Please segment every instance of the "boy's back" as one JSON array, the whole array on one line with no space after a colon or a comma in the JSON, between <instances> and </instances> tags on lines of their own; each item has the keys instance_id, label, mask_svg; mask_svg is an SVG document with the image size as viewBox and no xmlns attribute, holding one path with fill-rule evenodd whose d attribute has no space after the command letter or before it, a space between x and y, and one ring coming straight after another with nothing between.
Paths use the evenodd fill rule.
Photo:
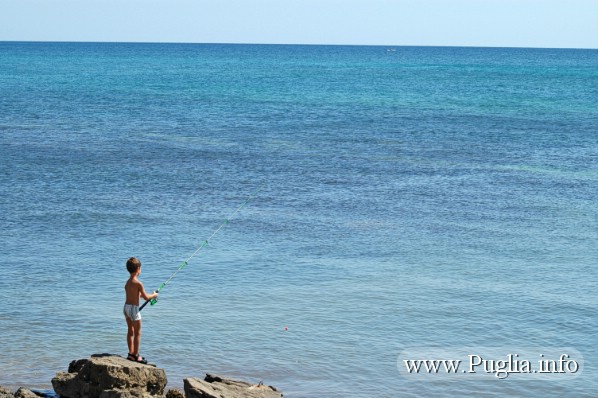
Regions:
<instances>
[{"instance_id":1,"label":"boy's back","mask_svg":"<svg viewBox=\"0 0 598 398\"><path fill-rule=\"evenodd\" d=\"M144 291L143 284L138 280L136 276L132 276L126 283L125 286L126 296L126 300L125 304L135 305L139 305L140 292Z\"/></svg>"}]
</instances>

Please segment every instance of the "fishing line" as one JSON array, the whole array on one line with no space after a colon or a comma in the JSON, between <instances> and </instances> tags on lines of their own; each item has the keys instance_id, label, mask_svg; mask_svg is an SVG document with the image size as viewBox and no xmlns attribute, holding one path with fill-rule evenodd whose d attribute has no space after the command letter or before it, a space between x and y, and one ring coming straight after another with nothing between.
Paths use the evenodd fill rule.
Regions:
<instances>
[{"instance_id":1,"label":"fishing line","mask_svg":"<svg viewBox=\"0 0 598 398\"><path fill-rule=\"evenodd\" d=\"M227 225L234 216L261 190L265 183L258 187L258 189L249 196L232 214L228 216L212 234L205 240L202 243L193 254L182 263L180 265L176 271L164 282L160 286L155 292L158 293L182 270L195 255L197 255L202 248L208 245L209 241L226 225ZM147 300L139 309L140 312L149 302L152 306L158 302L157 297L149 300Z\"/></svg>"}]
</instances>

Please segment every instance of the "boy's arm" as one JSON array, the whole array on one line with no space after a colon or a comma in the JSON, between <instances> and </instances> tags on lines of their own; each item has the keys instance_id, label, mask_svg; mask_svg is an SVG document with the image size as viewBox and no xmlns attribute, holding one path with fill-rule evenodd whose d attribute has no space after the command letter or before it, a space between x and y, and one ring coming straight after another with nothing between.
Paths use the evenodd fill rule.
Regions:
<instances>
[{"instance_id":1,"label":"boy's arm","mask_svg":"<svg viewBox=\"0 0 598 398\"><path fill-rule=\"evenodd\" d=\"M145 301L158 297L158 293L156 292L153 293L149 295L147 293L145 290L142 282L139 282L139 289L140 295Z\"/></svg>"}]
</instances>

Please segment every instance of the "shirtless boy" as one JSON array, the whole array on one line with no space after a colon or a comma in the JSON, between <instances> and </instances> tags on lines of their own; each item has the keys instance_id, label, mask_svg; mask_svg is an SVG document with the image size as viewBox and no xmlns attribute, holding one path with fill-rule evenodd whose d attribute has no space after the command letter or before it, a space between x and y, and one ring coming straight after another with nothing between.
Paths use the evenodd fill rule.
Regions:
<instances>
[{"instance_id":1,"label":"shirtless boy","mask_svg":"<svg viewBox=\"0 0 598 398\"><path fill-rule=\"evenodd\" d=\"M132 257L127 260L126 267L131 276L125 284L126 298L123 310L128 327L127 338L128 347L129 351L127 359L141 363L147 363L147 360L139 355L139 349L142 330L142 322L139 307L139 299L141 296L144 300L148 300L159 297L157 292L148 295L144 288L143 284L138 278L141 272L141 261L135 257Z\"/></svg>"}]
</instances>

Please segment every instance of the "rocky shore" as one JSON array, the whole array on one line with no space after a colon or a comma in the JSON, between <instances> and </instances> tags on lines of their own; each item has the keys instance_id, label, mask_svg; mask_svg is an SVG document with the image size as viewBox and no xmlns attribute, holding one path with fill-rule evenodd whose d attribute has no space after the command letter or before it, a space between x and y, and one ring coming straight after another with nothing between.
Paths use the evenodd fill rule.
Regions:
<instances>
[{"instance_id":1,"label":"rocky shore","mask_svg":"<svg viewBox=\"0 0 598 398\"><path fill-rule=\"evenodd\" d=\"M165 391L167 383L166 371L151 364L146 365L127 360L119 355L105 354L96 354L87 359L74 360L70 363L66 372L58 372L52 380L53 390L32 390L25 388L20 388L14 392L0 385L0 398L136 398L280 398L284 395L274 387L265 385L261 382L254 384L209 374L202 379L190 377L183 380L184 386L184 391L173 389Z\"/></svg>"}]
</instances>

